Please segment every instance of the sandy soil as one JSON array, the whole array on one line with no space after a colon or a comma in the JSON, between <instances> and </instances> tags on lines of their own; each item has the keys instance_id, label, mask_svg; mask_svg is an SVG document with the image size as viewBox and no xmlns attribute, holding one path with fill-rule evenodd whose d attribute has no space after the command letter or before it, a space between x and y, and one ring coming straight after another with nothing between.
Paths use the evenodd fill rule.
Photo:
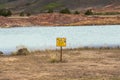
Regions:
<instances>
[{"instance_id":1,"label":"sandy soil","mask_svg":"<svg viewBox=\"0 0 120 80\"><path fill-rule=\"evenodd\" d=\"M75 49L71 49L69 50L64 50L63 53L63 60L62 64L61 62L52 63L53 60L59 60L59 51L52 51L48 50L44 51L37 51L32 54L25 56L1 56L0 59L0 80L120 80L120 51L119 49L103 50L87 50Z\"/></svg>"},{"instance_id":2,"label":"sandy soil","mask_svg":"<svg viewBox=\"0 0 120 80\"><path fill-rule=\"evenodd\" d=\"M120 24L120 15L108 15L96 16L98 15L88 16L83 15L79 14L81 15L67 14L61 14L55 13L49 14L45 13L47 14L32 15L34 16L26 17L21 17L17 16L7 17L9 18L5 17L0 17L0 27L6 27L4 28L14 27L18 27L33 26L74 26L89 25L109 25Z\"/></svg>"}]
</instances>

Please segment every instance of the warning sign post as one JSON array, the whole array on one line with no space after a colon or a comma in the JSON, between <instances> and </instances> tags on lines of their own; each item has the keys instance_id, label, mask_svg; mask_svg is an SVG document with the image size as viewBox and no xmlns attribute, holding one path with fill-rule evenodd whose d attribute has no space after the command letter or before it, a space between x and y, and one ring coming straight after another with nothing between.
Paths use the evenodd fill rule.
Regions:
<instances>
[{"instance_id":1,"label":"warning sign post","mask_svg":"<svg viewBox=\"0 0 120 80\"><path fill-rule=\"evenodd\" d=\"M56 46L59 47L60 47L60 60L62 63L62 47L66 47L66 38L56 38Z\"/></svg>"}]
</instances>

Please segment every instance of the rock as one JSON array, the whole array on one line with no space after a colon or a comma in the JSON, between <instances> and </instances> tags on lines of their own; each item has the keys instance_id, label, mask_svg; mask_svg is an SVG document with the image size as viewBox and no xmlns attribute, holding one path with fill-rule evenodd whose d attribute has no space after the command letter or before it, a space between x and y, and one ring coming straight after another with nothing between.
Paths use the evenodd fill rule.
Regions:
<instances>
[{"instance_id":1,"label":"rock","mask_svg":"<svg viewBox=\"0 0 120 80\"><path fill-rule=\"evenodd\" d=\"M4 54L1 50L0 53L0 55L3 55Z\"/></svg>"},{"instance_id":2,"label":"rock","mask_svg":"<svg viewBox=\"0 0 120 80\"><path fill-rule=\"evenodd\" d=\"M29 50L26 48L22 48L17 51L17 55L26 55L30 54Z\"/></svg>"}]
</instances>

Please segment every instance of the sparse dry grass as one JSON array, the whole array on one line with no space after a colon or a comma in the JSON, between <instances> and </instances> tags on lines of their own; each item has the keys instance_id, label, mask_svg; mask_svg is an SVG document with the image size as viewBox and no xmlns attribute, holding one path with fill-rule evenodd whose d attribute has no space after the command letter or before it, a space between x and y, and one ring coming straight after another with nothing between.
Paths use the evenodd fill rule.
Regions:
<instances>
[{"instance_id":1,"label":"sparse dry grass","mask_svg":"<svg viewBox=\"0 0 120 80\"><path fill-rule=\"evenodd\" d=\"M47 51L35 51L31 53L34 53L26 56L2 56L0 60L0 80L120 80L120 50L118 49L101 49L103 50L95 49L87 49L89 50L82 49L84 50L78 49L69 49L63 51L63 59L66 61L62 63L51 63L50 61L52 56L59 60L59 51L45 50Z\"/></svg>"}]
</instances>

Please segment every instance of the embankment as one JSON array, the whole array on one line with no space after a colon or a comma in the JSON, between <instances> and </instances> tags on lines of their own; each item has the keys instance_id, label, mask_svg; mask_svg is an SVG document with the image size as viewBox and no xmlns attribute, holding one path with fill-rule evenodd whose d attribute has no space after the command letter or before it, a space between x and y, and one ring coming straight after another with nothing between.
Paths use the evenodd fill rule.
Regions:
<instances>
[{"instance_id":1,"label":"embankment","mask_svg":"<svg viewBox=\"0 0 120 80\"><path fill-rule=\"evenodd\" d=\"M54 13L50 14L41 14L28 17L21 17L23 18L19 17L0 17L0 27L6 27L4 28L14 27L18 27L33 26L74 26L89 25L111 25L120 24L120 17L119 15L115 16L89 16L81 15L67 14L63 14Z\"/></svg>"}]
</instances>

